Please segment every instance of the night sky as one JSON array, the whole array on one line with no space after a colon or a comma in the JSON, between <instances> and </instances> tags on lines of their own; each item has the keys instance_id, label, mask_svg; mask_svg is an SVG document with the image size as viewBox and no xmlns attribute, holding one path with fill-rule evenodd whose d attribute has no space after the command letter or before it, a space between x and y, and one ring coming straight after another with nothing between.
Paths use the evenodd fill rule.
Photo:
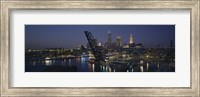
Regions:
<instances>
[{"instance_id":1,"label":"night sky","mask_svg":"<svg viewBox=\"0 0 200 97\"><path fill-rule=\"evenodd\" d=\"M112 42L116 42L116 37L121 35L122 39L122 43L129 43L129 38L131 33L132 33L134 41L134 43L141 43L146 47L155 47L159 45L162 47L166 46L165 45L169 46L170 44L170 40L172 40L174 46L175 36L175 25L25 25L25 48L28 49L35 49L56 48L60 48L60 47L69 49L72 48L76 48L80 46L78 45L85 45L86 47L87 40L86 35L85 37L84 31L90 31L98 42L103 42L103 46L107 40L107 36L108 30L110 30L112 37Z\"/></svg>"}]
</instances>

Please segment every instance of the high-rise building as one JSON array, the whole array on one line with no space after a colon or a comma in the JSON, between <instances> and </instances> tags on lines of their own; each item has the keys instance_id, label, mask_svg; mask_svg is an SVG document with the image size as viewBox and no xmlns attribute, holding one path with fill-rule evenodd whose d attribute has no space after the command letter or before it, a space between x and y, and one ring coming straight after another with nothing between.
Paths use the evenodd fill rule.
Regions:
<instances>
[{"instance_id":1,"label":"high-rise building","mask_svg":"<svg viewBox=\"0 0 200 97\"><path fill-rule=\"evenodd\" d=\"M130 44L133 44L133 37L131 33L130 36Z\"/></svg>"},{"instance_id":2,"label":"high-rise building","mask_svg":"<svg viewBox=\"0 0 200 97\"><path fill-rule=\"evenodd\" d=\"M111 39L111 34L110 30L108 30L108 34L107 41L108 46L110 46L112 42Z\"/></svg>"},{"instance_id":3,"label":"high-rise building","mask_svg":"<svg viewBox=\"0 0 200 97\"><path fill-rule=\"evenodd\" d=\"M122 40L121 36L117 36L116 41L116 45L118 46L122 46Z\"/></svg>"}]
</instances>

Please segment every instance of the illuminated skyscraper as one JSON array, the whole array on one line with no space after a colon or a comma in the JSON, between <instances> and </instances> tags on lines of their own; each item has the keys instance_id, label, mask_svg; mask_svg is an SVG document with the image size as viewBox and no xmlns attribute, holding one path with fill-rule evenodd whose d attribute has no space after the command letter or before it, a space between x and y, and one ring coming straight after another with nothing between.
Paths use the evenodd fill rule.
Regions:
<instances>
[{"instance_id":1,"label":"illuminated skyscraper","mask_svg":"<svg viewBox=\"0 0 200 97\"><path fill-rule=\"evenodd\" d=\"M122 40L121 36L117 36L116 41L117 46L122 46Z\"/></svg>"},{"instance_id":2,"label":"illuminated skyscraper","mask_svg":"<svg viewBox=\"0 0 200 97\"><path fill-rule=\"evenodd\" d=\"M111 34L110 30L108 30L108 34L107 41L108 45L110 46L112 42L111 39Z\"/></svg>"},{"instance_id":3,"label":"illuminated skyscraper","mask_svg":"<svg viewBox=\"0 0 200 97\"><path fill-rule=\"evenodd\" d=\"M133 37L131 33L130 36L130 44L133 44Z\"/></svg>"}]
</instances>

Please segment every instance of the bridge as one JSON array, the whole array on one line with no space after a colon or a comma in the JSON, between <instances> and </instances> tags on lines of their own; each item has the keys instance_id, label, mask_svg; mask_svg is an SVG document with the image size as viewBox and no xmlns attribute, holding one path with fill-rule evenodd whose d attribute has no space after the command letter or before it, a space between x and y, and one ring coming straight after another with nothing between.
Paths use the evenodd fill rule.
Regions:
<instances>
[{"instance_id":1,"label":"bridge","mask_svg":"<svg viewBox=\"0 0 200 97\"><path fill-rule=\"evenodd\" d=\"M100 70L100 66L103 65L101 64L105 62L105 55L102 54L102 51L97 44L97 41L96 41L91 33L92 32L86 31L85 30L85 34L87 38L89 44L91 48L93 54L95 58L94 65L95 63L95 72L99 72Z\"/></svg>"}]
</instances>

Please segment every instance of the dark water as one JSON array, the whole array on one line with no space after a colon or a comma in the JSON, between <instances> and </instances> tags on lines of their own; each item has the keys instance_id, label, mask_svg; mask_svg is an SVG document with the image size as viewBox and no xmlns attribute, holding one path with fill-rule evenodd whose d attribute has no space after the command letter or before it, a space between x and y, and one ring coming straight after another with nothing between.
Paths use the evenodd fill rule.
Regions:
<instances>
[{"instance_id":1,"label":"dark water","mask_svg":"<svg viewBox=\"0 0 200 97\"><path fill-rule=\"evenodd\" d=\"M31 60L26 60L25 63L25 72L95 72L95 68L94 64L92 64L88 63L89 57L83 57L81 58L70 58L60 59L48 60L50 59L42 60L33 61ZM175 69L170 67L169 65L165 65L161 64L160 63L159 68L157 63L151 62L152 63L147 63L148 65L148 69L147 66L141 69L141 67L139 66L133 67L136 65L132 65L132 67L130 68L125 69L121 70L123 68L127 66L128 65L120 65L124 67L119 67L115 68L108 66L101 66L100 68L100 72L142 72L140 71L149 72L175 72Z\"/></svg>"},{"instance_id":2,"label":"dark water","mask_svg":"<svg viewBox=\"0 0 200 97\"><path fill-rule=\"evenodd\" d=\"M94 64L91 64L87 62L89 59L89 57L83 57L81 58L69 58L63 59L47 60L40 60L36 61L26 60L25 65L26 63L25 68L25 72L94 72ZM112 69L107 66L101 66L101 71L103 72L107 72L112 71L110 70Z\"/></svg>"}]
</instances>

